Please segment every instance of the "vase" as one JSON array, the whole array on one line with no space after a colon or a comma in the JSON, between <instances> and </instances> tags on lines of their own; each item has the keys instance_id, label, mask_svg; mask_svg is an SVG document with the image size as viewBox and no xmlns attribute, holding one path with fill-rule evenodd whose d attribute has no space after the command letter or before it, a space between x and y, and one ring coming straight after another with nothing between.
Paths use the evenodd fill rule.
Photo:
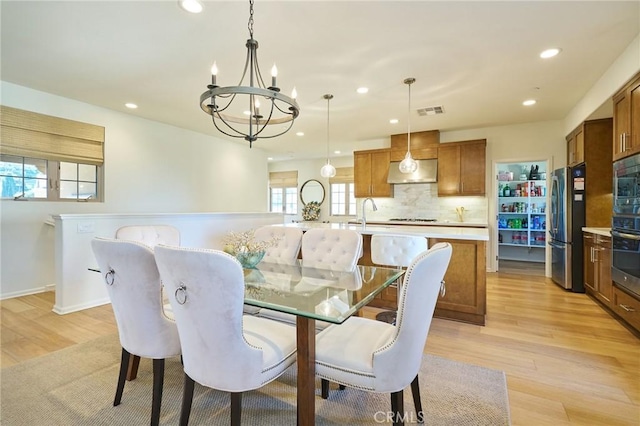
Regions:
<instances>
[{"instance_id":1,"label":"vase","mask_svg":"<svg viewBox=\"0 0 640 426\"><path fill-rule=\"evenodd\" d=\"M255 267L263 258L265 254L264 249L263 251L251 252L239 252L234 255L241 264L243 268L248 269L256 268Z\"/></svg>"}]
</instances>

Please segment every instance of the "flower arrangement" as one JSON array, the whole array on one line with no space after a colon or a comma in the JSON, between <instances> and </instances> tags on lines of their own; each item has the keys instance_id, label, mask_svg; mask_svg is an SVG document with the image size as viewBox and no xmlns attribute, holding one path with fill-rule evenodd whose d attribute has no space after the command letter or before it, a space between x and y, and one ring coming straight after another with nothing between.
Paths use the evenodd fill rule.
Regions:
<instances>
[{"instance_id":1,"label":"flower arrangement","mask_svg":"<svg viewBox=\"0 0 640 426\"><path fill-rule=\"evenodd\" d=\"M302 210L302 214L303 220L308 221L315 221L319 219L320 215L320 204L316 201L311 201L304 206Z\"/></svg>"},{"instance_id":2,"label":"flower arrangement","mask_svg":"<svg viewBox=\"0 0 640 426\"><path fill-rule=\"evenodd\" d=\"M244 268L253 268L261 261L265 254L267 248L272 246L278 241L278 237L265 241L256 241L254 236L255 230L252 229L244 232L231 232L223 238L223 251L237 258Z\"/></svg>"}]
</instances>

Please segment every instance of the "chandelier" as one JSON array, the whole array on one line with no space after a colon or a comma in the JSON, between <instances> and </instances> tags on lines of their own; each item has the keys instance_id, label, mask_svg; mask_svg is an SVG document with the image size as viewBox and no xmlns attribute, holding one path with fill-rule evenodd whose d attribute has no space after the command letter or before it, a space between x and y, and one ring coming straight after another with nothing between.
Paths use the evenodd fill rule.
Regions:
<instances>
[{"instance_id":1,"label":"chandelier","mask_svg":"<svg viewBox=\"0 0 640 426\"><path fill-rule=\"evenodd\" d=\"M330 163L329 152L329 145L330 139L329 134L329 105L330 101L334 96L330 94L326 94L322 97L327 100L327 163L322 167L320 172L322 177L328 178L336 176L336 170L334 166Z\"/></svg>"},{"instance_id":2,"label":"chandelier","mask_svg":"<svg viewBox=\"0 0 640 426\"><path fill-rule=\"evenodd\" d=\"M418 166L417 162L412 158L410 151L410 140L411 130L410 126L411 106L411 84L415 83L415 78L406 78L403 83L408 85L409 92L408 111L408 121L407 144L407 152L404 158L399 165L399 169L401 173L413 173L417 170Z\"/></svg>"},{"instance_id":3,"label":"chandelier","mask_svg":"<svg viewBox=\"0 0 640 426\"><path fill-rule=\"evenodd\" d=\"M253 37L253 9L254 1L250 0L250 10L248 23L249 37L246 43L247 52L245 65L240 81L237 86L222 87L217 85L217 66L215 61L211 69L211 84L207 85L207 90L200 97L200 106L203 111L212 116L213 123L217 130L230 137L243 138L249 142L250 148L257 139L278 137L291 129L294 120L298 117L300 109L296 101L296 91L294 87L291 97L282 94L276 82L277 70L275 63L271 71L271 85L267 87L264 83L258 63L257 54L258 43ZM248 75L248 84L242 85Z\"/></svg>"}]
</instances>

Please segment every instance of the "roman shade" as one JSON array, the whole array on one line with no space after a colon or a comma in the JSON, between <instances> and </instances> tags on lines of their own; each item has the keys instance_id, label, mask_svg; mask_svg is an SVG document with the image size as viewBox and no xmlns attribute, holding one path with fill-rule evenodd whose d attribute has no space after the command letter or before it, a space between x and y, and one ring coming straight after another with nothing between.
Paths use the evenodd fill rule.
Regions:
<instances>
[{"instance_id":1,"label":"roman shade","mask_svg":"<svg viewBox=\"0 0 640 426\"><path fill-rule=\"evenodd\" d=\"M328 180L330 184L349 183L354 183L354 167L340 167L336 169L336 175Z\"/></svg>"},{"instance_id":2,"label":"roman shade","mask_svg":"<svg viewBox=\"0 0 640 426\"><path fill-rule=\"evenodd\" d=\"M72 162L97 165L102 165L104 160L104 139L105 131L104 127L41 114L0 105L0 154L51 160Z\"/></svg>"},{"instance_id":3,"label":"roman shade","mask_svg":"<svg viewBox=\"0 0 640 426\"><path fill-rule=\"evenodd\" d=\"M283 188L298 187L298 171L282 171L280 172L269 172L269 186L272 188Z\"/></svg>"}]
</instances>

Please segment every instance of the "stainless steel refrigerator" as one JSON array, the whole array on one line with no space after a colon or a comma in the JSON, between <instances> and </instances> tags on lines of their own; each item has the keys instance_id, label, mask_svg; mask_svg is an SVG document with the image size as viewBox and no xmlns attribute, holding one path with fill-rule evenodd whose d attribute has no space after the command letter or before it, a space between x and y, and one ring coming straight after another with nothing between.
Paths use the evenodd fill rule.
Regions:
<instances>
[{"instance_id":1,"label":"stainless steel refrigerator","mask_svg":"<svg viewBox=\"0 0 640 426\"><path fill-rule=\"evenodd\" d=\"M555 170L552 176L549 236L548 242L551 247L551 268L553 281L565 289L575 292L584 292L583 271L583 246L582 229L585 225L585 183L586 175L585 164L572 167L567 167Z\"/></svg>"}]
</instances>

